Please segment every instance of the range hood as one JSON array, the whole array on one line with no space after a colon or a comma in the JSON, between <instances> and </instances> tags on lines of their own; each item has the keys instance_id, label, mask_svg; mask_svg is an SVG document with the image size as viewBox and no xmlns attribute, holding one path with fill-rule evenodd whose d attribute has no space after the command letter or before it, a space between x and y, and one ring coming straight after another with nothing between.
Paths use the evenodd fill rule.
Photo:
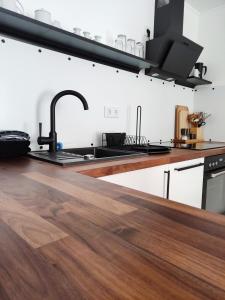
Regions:
<instances>
[{"instance_id":1,"label":"range hood","mask_svg":"<svg viewBox=\"0 0 225 300\"><path fill-rule=\"evenodd\" d=\"M153 61L160 67L156 68L151 68L146 70L146 74L154 77L169 81L180 80L184 80L188 78L203 49L204 48L183 36L184 8L184 0L156 0L155 5L154 39L147 42L146 49L146 59Z\"/></svg>"}]
</instances>

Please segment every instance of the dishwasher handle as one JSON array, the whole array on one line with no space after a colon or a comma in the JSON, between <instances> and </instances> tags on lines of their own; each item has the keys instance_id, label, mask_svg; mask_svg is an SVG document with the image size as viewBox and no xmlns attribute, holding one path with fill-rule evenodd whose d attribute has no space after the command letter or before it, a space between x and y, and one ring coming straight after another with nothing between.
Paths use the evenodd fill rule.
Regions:
<instances>
[{"instance_id":1,"label":"dishwasher handle","mask_svg":"<svg viewBox=\"0 0 225 300\"><path fill-rule=\"evenodd\" d=\"M204 163L201 163L193 165L180 168L175 168L174 170L179 172L191 169L200 167L204 166Z\"/></svg>"},{"instance_id":2,"label":"dishwasher handle","mask_svg":"<svg viewBox=\"0 0 225 300\"><path fill-rule=\"evenodd\" d=\"M211 173L210 176L212 178L216 178L220 176L225 175L225 170L217 173Z\"/></svg>"},{"instance_id":3,"label":"dishwasher handle","mask_svg":"<svg viewBox=\"0 0 225 300\"><path fill-rule=\"evenodd\" d=\"M167 184L166 195L166 199L168 199L169 201L170 191L170 174L171 176L170 171L164 171L165 174L167 174Z\"/></svg>"}]
</instances>

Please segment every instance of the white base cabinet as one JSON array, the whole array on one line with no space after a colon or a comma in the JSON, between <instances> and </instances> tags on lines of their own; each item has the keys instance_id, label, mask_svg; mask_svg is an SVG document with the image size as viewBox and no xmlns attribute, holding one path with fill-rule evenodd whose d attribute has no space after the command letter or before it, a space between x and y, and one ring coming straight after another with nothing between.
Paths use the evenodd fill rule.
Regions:
<instances>
[{"instance_id":1,"label":"white base cabinet","mask_svg":"<svg viewBox=\"0 0 225 300\"><path fill-rule=\"evenodd\" d=\"M203 207L202 206L202 193L203 187L204 165L204 158L202 159L197 159L189 161L182 162L169 165L170 176L169 193L169 199L173 200L177 202L199 208Z\"/></svg>"},{"instance_id":2,"label":"white base cabinet","mask_svg":"<svg viewBox=\"0 0 225 300\"><path fill-rule=\"evenodd\" d=\"M166 185L165 183L167 179L165 171L169 169L168 168L167 164L162 166L154 167L123 173L110 176L102 177L100 179L123 186L137 190L164 198L166 195Z\"/></svg>"},{"instance_id":3,"label":"white base cabinet","mask_svg":"<svg viewBox=\"0 0 225 300\"><path fill-rule=\"evenodd\" d=\"M113 183L150 194L155 195L170 200L195 207L200 208L202 207L202 192L203 186L204 164L204 158L191 160L172 164L155 167L113 175L99 178L105 181Z\"/></svg>"}]
</instances>

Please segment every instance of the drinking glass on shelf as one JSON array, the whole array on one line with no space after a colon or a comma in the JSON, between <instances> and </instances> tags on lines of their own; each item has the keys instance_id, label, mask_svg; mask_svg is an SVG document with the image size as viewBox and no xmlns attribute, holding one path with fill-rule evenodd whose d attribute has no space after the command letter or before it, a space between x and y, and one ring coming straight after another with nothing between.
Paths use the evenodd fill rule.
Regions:
<instances>
[{"instance_id":1,"label":"drinking glass on shelf","mask_svg":"<svg viewBox=\"0 0 225 300\"><path fill-rule=\"evenodd\" d=\"M88 39L93 39L91 37L91 33L86 31L83 32L84 37Z\"/></svg>"},{"instance_id":2,"label":"drinking glass on shelf","mask_svg":"<svg viewBox=\"0 0 225 300\"><path fill-rule=\"evenodd\" d=\"M95 35L94 40L97 42L101 43L102 41L102 37L98 35Z\"/></svg>"},{"instance_id":3,"label":"drinking glass on shelf","mask_svg":"<svg viewBox=\"0 0 225 300\"><path fill-rule=\"evenodd\" d=\"M75 34L81 36L81 33L82 29L77 27L73 29Z\"/></svg>"},{"instance_id":4,"label":"drinking glass on shelf","mask_svg":"<svg viewBox=\"0 0 225 300\"><path fill-rule=\"evenodd\" d=\"M135 53L136 51L136 56L138 56L142 58L144 58L144 44L140 42L137 42L136 44L136 48Z\"/></svg>"},{"instance_id":5,"label":"drinking glass on shelf","mask_svg":"<svg viewBox=\"0 0 225 300\"><path fill-rule=\"evenodd\" d=\"M115 42L115 48L119 50L123 51L123 41L120 39L116 39Z\"/></svg>"},{"instance_id":6,"label":"drinking glass on shelf","mask_svg":"<svg viewBox=\"0 0 225 300\"><path fill-rule=\"evenodd\" d=\"M127 39L126 35L122 34L119 34L117 37L118 40L121 40L123 45L122 48L123 51L126 51L126 47Z\"/></svg>"},{"instance_id":7,"label":"drinking glass on shelf","mask_svg":"<svg viewBox=\"0 0 225 300\"><path fill-rule=\"evenodd\" d=\"M129 39L127 40L126 51L129 53L135 55L135 40L131 39Z\"/></svg>"}]
</instances>

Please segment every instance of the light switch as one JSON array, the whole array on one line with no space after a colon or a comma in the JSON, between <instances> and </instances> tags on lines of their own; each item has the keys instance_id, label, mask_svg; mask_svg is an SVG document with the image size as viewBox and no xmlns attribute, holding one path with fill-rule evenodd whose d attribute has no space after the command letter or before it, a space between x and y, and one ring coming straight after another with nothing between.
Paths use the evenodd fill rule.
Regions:
<instances>
[{"instance_id":1,"label":"light switch","mask_svg":"<svg viewBox=\"0 0 225 300\"><path fill-rule=\"evenodd\" d=\"M105 107L104 110L104 117L107 118L119 118L119 116L120 112L119 107Z\"/></svg>"}]
</instances>

